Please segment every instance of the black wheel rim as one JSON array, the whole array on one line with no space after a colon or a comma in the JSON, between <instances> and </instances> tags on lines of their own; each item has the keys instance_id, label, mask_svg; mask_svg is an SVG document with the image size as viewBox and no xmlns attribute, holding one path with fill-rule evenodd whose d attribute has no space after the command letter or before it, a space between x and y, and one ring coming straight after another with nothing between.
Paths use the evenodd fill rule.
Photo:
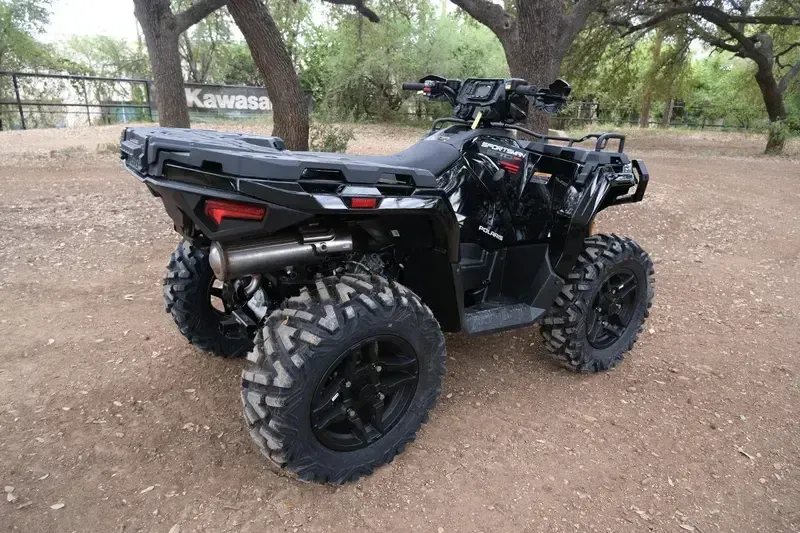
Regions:
<instances>
[{"instance_id":1,"label":"black wheel rim","mask_svg":"<svg viewBox=\"0 0 800 533\"><path fill-rule=\"evenodd\" d=\"M315 436L325 446L336 451L353 451L370 445L381 438L400 422L412 402L419 379L419 366L416 353L409 343L394 335L382 335L369 338L356 344L346 351L331 365L315 391L311 408L311 423Z\"/></svg>"},{"instance_id":2,"label":"black wheel rim","mask_svg":"<svg viewBox=\"0 0 800 533\"><path fill-rule=\"evenodd\" d=\"M639 295L639 284L638 279L634 272L627 268L619 268L610 273L603 281L590 309L587 322L587 339L592 346L597 349L606 349L623 337L630 326L636 309Z\"/></svg>"},{"instance_id":3,"label":"black wheel rim","mask_svg":"<svg viewBox=\"0 0 800 533\"><path fill-rule=\"evenodd\" d=\"M220 280L213 276L209 282L208 297L209 309L218 323L219 329L225 338L236 340L247 339L248 335L246 327L241 324L233 314L236 287L234 283Z\"/></svg>"},{"instance_id":4,"label":"black wheel rim","mask_svg":"<svg viewBox=\"0 0 800 533\"><path fill-rule=\"evenodd\" d=\"M225 292L226 288L226 284L222 281L217 279L216 277L212 277L209 288L209 303L213 311L220 315L226 315L230 313L229 305L228 305Z\"/></svg>"}]
</instances>

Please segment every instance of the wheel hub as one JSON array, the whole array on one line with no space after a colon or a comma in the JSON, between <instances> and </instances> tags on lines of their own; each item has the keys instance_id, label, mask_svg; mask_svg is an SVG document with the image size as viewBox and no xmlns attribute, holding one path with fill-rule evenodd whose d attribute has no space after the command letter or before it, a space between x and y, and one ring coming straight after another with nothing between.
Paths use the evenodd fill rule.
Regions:
<instances>
[{"instance_id":1,"label":"wheel hub","mask_svg":"<svg viewBox=\"0 0 800 533\"><path fill-rule=\"evenodd\" d=\"M417 357L412 347L405 341L392 335L383 335L370 338L357 344L344 352L329 368L315 392L311 409L311 419L313 431L320 442L327 447L339 451L350 451L366 447L381 438L398 423L406 413L416 390L419 374Z\"/></svg>"},{"instance_id":2,"label":"wheel hub","mask_svg":"<svg viewBox=\"0 0 800 533\"><path fill-rule=\"evenodd\" d=\"M594 300L587 322L587 337L591 345L598 349L604 349L612 345L624 335L631 323L639 296L639 286L637 276L627 268L619 268L609 273L602 283Z\"/></svg>"}]
</instances>

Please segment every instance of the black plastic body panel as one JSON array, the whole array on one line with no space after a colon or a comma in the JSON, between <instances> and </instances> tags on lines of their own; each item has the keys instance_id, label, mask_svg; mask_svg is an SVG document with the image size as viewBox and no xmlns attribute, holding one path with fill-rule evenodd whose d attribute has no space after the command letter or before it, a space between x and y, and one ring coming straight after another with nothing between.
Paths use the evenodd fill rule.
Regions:
<instances>
[{"instance_id":1,"label":"black plastic body panel","mask_svg":"<svg viewBox=\"0 0 800 533\"><path fill-rule=\"evenodd\" d=\"M393 160L389 157L287 151L283 149L283 142L279 138L253 135L245 135L198 130L135 127L124 129L121 144L122 157L129 168L144 175L157 176L162 175L164 165L169 163L244 178L297 181L309 170L318 170L338 173L345 182L357 184L375 184L382 180L404 181L409 176L417 187L436 187L435 175L430 170L402 166L403 159L399 154Z\"/></svg>"},{"instance_id":2,"label":"black plastic body panel","mask_svg":"<svg viewBox=\"0 0 800 533\"><path fill-rule=\"evenodd\" d=\"M517 140L514 132L498 127L473 129L462 123L432 132L411 148L392 156L359 156L286 151L280 138L164 128L125 128L121 146L123 165L161 199L178 232L202 247L213 241L230 242L258 238L312 224L392 237L389 243L402 259L402 280L432 308L444 331L464 331L471 334L490 333L532 324L551 306L578 257L593 218L602 208L642 200L650 177L644 164L621 153ZM218 225L204 214L204 202L211 197L266 206L267 214L262 221L224 220ZM351 194L376 197L375 208L351 209ZM619 135L598 136L598 146Z\"/></svg>"}]
</instances>

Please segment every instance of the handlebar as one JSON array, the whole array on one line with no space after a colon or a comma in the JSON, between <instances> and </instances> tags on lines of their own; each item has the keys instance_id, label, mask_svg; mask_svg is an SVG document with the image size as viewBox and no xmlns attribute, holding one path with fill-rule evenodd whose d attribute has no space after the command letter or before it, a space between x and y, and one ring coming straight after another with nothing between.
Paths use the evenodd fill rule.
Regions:
<instances>
[{"instance_id":1,"label":"handlebar","mask_svg":"<svg viewBox=\"0 0 800 533\"><path fill-rule=\"evenodd\" d=\"M412 90L416 91L423 90L425 86L425 84L424 83L412 82L404 82L402 85L402 89L405 90Z\"/></svg>"},{"instance_id":2,"label":"handlebar","mask_svg":"<svg viewBox=\"0 0 800 533\"><path fill-rule=\"evenodd\" d=\"M514 90L515 93L519 95L530 96L536 96L539 90L536 86L532 85L518 85Z\"/></svg>"}]
</instances>

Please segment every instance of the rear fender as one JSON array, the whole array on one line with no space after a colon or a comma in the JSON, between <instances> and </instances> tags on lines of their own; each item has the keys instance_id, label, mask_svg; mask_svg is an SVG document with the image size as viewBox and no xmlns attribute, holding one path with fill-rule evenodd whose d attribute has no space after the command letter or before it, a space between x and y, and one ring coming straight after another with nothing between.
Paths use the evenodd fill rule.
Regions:
<instances>
[{"instance_id":1,"label":"rear fender","mask_svg":"<svg viewBox=\"0 0 800 533\"><path fill-rule=\"evenodd\" d=\"M352 222L367 234L380 246L393 246L402 262L402 283L421 297L431 309L444 331L460 331L463 308L463 293L459 271L459 227L450 202L442 196L413 196L396 200L384 197L379 208L361 217L351 218ZM403 205L420 207L407 209ZM410 200L420 200L425 202L417 203Z\"/></svg>"},{"instance_id":2,"label":"rear fender","mask_svg":"<svg viewBox=\"0 0 800 533\"><path fill-rule=\"evenodd\" d=\"M260 200L234 192L229 192L157 178L146 178L145 182L154 193L161 198L167 212L174 222L176 231L194 243L202 246L211 241L229 241L243 239L276 233L281 230L301 223L313 217L313 215L287 208L277 204ZM261 221L224 219L218 224L204 213L204 206L207 199L221 199L263 206L266 208L266 215Z\"/></svg>"}]
</instances>

